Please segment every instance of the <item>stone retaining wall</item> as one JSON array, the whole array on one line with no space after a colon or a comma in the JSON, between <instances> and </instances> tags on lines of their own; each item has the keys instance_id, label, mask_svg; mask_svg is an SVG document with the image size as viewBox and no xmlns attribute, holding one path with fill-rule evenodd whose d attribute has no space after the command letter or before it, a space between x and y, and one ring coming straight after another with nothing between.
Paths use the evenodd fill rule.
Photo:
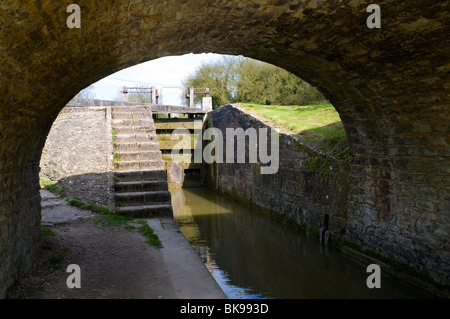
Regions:
<instances>
[{"instance_id":1,"label":"stone retaining wall","mask_svg":"<svg viewBox=\"0 0 450 319\"><path fill-rule=\"evenodd\" d=\"M291 135L280 134L280 154L279 169L277 173L264 175L260 173L261 164L238 163L210 164L208 170L208 182L211 187L232 198L245 203L249 206L270 213L287 222L305 229L318 238L320 228L327 229L335 239L341 236L345 229L348 191L350 182L349 165L328 155L316 151L302 143ZM268 126L230 104L208 114L208 126L219 128L223 133L226 141L226 128L256 128ZM249 150L249 142L245 145L247 155Z\"/></svg>"},{"instance_id":2,"label":"stone retaining wall","mask_svg":"<svg viewBox=\"0 0 450 319\"><path fill-rule=\"evenodd\" d=\"M436 211L436 206L447 199L445 191L439 194L431 187L409 187L402 185L400 191L386 185L386 194L373 189L373 185L364 183L365 179L370 172L367 167L363 172L355 159L350 163L346 163L312 149L291 136L281 134L280 143L280 164L279 173L272 175L260 175L260 164L211 164L208 169L208 182L210 186L232 198L241 201L254 208L268 212L284 220L304 228L319 239L319 230L329 228L331 241L336 240L347 248L354 248L390 265L394 272L412 275L414 279L434 283L438 287L448 286L450 282L450 275L448 224L444 218L440 219L438 213L445 217L444 209ZM235 107L228 105L215 110L208 114L208 126L218 128L226 135L226 128L234 128L265 127L266 125ZM366 205L362 210L355 209L354 198L362 194L363 188L373 192L373 202L390 202L391 209L406 207L406 213L388 214L381 211L375 215ZM401 205L395 205L404 192L410 192L410 196L429 196L428 200L416 199L408 201L401 199ZM374 164L371 169L378 167ZM412 178L418 177L411 174Z\"/></svg>"},{"instance_id":3,"label":"stone retaining wall","mask_svg":"<svg viewBox=\"0 0 450 319\"><path fill-rule=\"evenodd\" d=\"M68 198L81 200L88 203L109 207L111 198L112 187L111 176L111 142L110 107L66 107L59 115L53 125L47 139L40 163L41 173L64 187Z\"/></svg>"}]
</instances>

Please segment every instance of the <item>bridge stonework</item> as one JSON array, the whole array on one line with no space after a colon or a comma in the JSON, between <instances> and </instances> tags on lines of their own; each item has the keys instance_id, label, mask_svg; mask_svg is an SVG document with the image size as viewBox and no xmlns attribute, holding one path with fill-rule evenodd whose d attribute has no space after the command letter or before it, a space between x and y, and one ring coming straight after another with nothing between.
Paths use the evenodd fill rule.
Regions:
<instances>
[{"instance_id":1,"label":"bridge stonework","mask_svg":"<svg viewBox=\"0 0 450 319\"><path fill-rule=\"evenodd\" d=\"M0 296L4 296L16 279L29 268L40 241L39 161L46 137L59 111L81 89L114 72L134 64L164 56L188 53L213 52L227 54L240 54L275 64L292 72L314 85L331 101L341 115L350 142L352 157L352 176L348 212L347 236L350 240L426 271L440 283L450 285L450 126L449 1L375 1L381 6L381 29L371 29L366 26L368 1L332 0L322 1L300 0L216 1L202 0L166 1L131 0L127 1L77 1L81 8L81 29L67 27L67 1L1 1L0 6L0 54L2 58L0 71Z\"/></svg>"}]
</instances>

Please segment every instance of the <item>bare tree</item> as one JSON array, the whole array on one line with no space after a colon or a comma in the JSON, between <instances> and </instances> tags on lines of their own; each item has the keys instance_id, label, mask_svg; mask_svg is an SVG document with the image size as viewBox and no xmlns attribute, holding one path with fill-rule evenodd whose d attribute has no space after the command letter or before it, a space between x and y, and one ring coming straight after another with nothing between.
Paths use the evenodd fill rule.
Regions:
<instances>
[{"instance_id":1,"label":"bare tree","mask_svg":"<svg viewBox=\"0 0 450 319\"><path fill-rule=\"evenodd\" d=\"M94 89L96 88L92 85L84 89L77 94L75 98L86 99L95 99L96 93L95 95Z\"/></svg>"}]
</instances>

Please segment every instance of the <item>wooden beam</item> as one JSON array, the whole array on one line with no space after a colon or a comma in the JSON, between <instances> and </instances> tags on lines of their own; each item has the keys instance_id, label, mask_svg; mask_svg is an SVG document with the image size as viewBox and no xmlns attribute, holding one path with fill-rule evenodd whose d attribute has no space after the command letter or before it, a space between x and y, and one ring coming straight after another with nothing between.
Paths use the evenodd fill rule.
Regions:
<instances>
[{"instance_id":1,"label":"wooden beam","mask_svg":"<svg viewBox=\"0 0 450 319\"><path fill-rule=\"evenodd\" d=\"M181 154L173 155L169 153L170 154L162 154L162 157L163 161L168 162L176 162L181 163L179 162L190 163L194 163L194 154Z\"/></svg>"},{"instance_id":2,"label":"wooden beam","mask_svg":"<svg viewBox=\"0 0 450 319\"><path fill-rule=\"evenodd\" d=\"M199 108L189 107L184 107L165 105L160 105L152 104L151 107L152 109L152 113L156 114L161 113L168 113L189 114L204 114L208 113L207 111Z\"/></svg>"},{"instance_id":3,"label":"wooden beam","mask_svg":"<svg viewBox=\"0 0 450 319\"><path fill-rule=\"evenodd\" d=\"M191 163L177 162L182 168L183 169L199 169L204 166L202 165L204 164L195 163ZM164 163L165 167L166 170L170 169L171 166L173 162L172 161L168 161Z\"/></svg>"},{"instance_id":4,"label":"wooden beam","mask_svg":"<svg viewBox=\"0 0 450 319\"><path fill-rule=\"evenodd\" d=\"M202 127L195 127L195 124L194 119L179 119L175 118L165 119L160 118L158 119L154 119L155 126L157 130L164 130L185 129L191 130L195 129L202 129Z\"/></svg>"},{"instance_id":5,"label":"wooden beam","mask_svg":"<svg viewBox=\"0 0 450 319\"><path fill-rule=\"evenodd\" d=\"M197 141L193 140L189 141L190 140L180 141L174 141L168 140L162 141L164 140L159 140L160 148L162 150L184 149L195 149L195 146Z\"/></svg>"}]
</instances>

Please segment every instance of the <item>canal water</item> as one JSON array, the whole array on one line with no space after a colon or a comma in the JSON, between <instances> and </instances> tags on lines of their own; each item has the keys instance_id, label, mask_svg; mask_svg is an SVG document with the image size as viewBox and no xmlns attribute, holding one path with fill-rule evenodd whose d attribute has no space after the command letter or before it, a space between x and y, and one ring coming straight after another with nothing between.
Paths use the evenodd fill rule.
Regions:
<instances>
[{"instance_id":1,"label":"canal water","mask_svg":"<svg viewBox=\"0 0 450 319\"><path fill-rule=\"evenodd\" d=\"M381 279L381 289L369 289L365 283L370 274L366 272L367 265L352 260L333 247L323 248L318 241L272 219L267 216L253 211L242 205L205 188L171 189L175 220L184 235L228 297L233 299L272 298L294 299L317 298L428 298L427 294L410 286L395 278L383 275Z\"/></svg>"}]
</instances>

